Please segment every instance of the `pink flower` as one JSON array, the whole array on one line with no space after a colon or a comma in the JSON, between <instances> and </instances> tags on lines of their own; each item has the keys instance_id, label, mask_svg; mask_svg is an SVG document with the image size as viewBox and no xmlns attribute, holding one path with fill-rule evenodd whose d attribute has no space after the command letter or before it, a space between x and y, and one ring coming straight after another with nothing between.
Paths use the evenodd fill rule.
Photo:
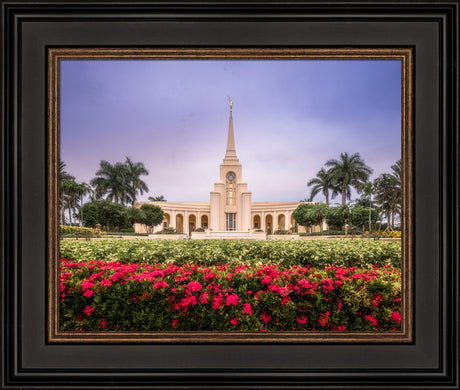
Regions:
<instances>
[{"instance_id":1,"label":"pink flower","mask_svg":"<svg viewBox=\"0 0 460 390\"><path fill-rule=\"evenodd\" d=\"M230 322L233 326L236 326L238 322L238 320L235 316L235 318L231 319Z\"/></svg>"},{"instance_id":2,"label":"pink flower","mask_svg":"<svg viewBox=\"0 0 460 390\"><path fill-rule=\"evenodd\" d=\"M83 296L89 298L93 296L94 292L91 290L87 290L83 292Z\"/></svg>"},{"instance_id":3,"label":"pink flower","mask_svg":"<svg viewBox=\"0 0 460 390\"><path fill-rule=\"evenodd\" d=\"M179 319L174 319L172 322L172 326L174 329L179 321Z\"/></svg>"},{"instance_id":4,"label":"pink flower","mask_svg":"<svg viewBox=\"0 0 460 390\"><path fill-rule=\"evenodd\" d=\"M400 313L393 311L395 312L392 312L390 319L395 322L400 323L401 321L401 317Z\"/></svg>"},{"instance_id":5,"label":"pink flower","mask_svg":"<svg viewBox=\"0 0 460 390\"><path fill-rule=\"evenodd\" d=\"M297 317L296 319L299 324L306 324L308 320L307 317L303 317L301 318Z\"/></svg>"},{"instance_id":6,"label":"pink flower","mask_svg":"<svg viewBox=\"0 0 460 390\"><path fill-rule=\"evenodd\" d=\"M251 305L248 303L244 303L243 306L243 313L246 314L252 315L253 313Z\"/></svg>"},{"instance_id":7,"label":"pink flower","mask_svg":"<svg viewBox=\"0 0 460 390\"><path fill-rule=\"evenodd\" d=\"M90 280L85 280L81 285L82 289L85 290L93 287L95 283Z\"/></svg>"},{"instance_id":8,"label":"pink flower","mask_svg":"<svg viewBox=\"0 0 460 390\"><path fill-rule=\"evenodd\" d=\"M200 291L202 289L202 285L198 282L197 281L193 281L189 283L188 284L187 286L190 291Z\"/></svg>"},{"instance_id":9,"label":"pink flower","mask_svg":"<svg viewBox=\"0 0 460 390\"><path fill-rule=\"evenodd\" d=\"M338 326L337 329L338 331L342 332L346 330L346 326L344 325L340 325L342 326Z\"/></svg>"},{"instance_id":10,"label":"pink flower","mask_svg":"<svg viewBox=\"0 0 460 390\"><path fill-rule=\"evenodd\" d=\"M100 328L105 328L107 324L107 323L104 318L102 318L99 324L100 326Z\"/></svg>"},{"instance_id":11,"label":"pink flower","mask_svg":"<svg viewBox=\"0 0 460 390\"><path fill-rule=\"evenodd\" d=\"M84 311L83 309L83 313L87 315L88 316L90 316L92 312L94 312L95 309L90 306L86 305Z\"/></svg>"},{"instance_id":12,"label":"pink flower","mask_svg":"<svg viewBox=\"0 0 460 390\"><path fill-rule=\"evenodd\" d=\"M239 297L235 294L230 294L232 295L227 296L226 301L226 305L228 306L232 305L237 306L237 305L239 301Z\"/></svg>"},{"instance_id":13,"label":"pink flower","mask_svg":"<svg viewBox=\"0 0 460 390\"><path fill-rule=\"evenodd\" d=\"M273 279L269 276L264 276L262 279L261 283L264 284L269 284L272 280Z\"/></svg>"},{"instance_id":14,"label":"pink flower","mask_svg":"<svg viewBox=\"0 0 460 390\"><path fill-rule=\"evenodd\" d=\"M319 318L318 321L322 327L324 327L328 324L329 320L330 311L325 313L321 313Z\"/></svg>"},{"instance_id":15,"label":"pink flower","mask_svg":"<svg viewBox=\"0 0 460 390\"><path fill-rule=\"evenodd\" d=\"M395 302L401 302L401 298L400 297L396 297L398 298L395 298Z\"/></svg>"},{"instance_id":16,"label":"pink flower","mask_svg":"<svg viewBox=\"0 0 460 390\"><path fill-rule=\"evenodd\" d=\"M168 287L168 283L166 281L162 280L161 281L155 282L153 286L153 289L157 290L160 289Z\"/></svg>"},{"instance_id":17,"label":"pink flower","mask_svg":"<svg viewBox=\"0 0 460 390\"><path fill-rule=\"evenodd\" d=\"M271 321L271 316L265 312L264 312L262 316L263 321L267 324Z\"/></svg>"},{"instance_id":18,"label":"pink flower","mask_svg":"<svg viewBox=\"0 0 460 390\"><path fill-rule=\"evenodd\" d=\"M98 283L102 286L110 287L112 285L112 281L108 279L105 279L101 281Z\"/></svg>"},{"instance_id":19,"label":"pink flower","mask_svg":"<svg viewBox=\"0 0 460 390\"><path fill-rule=\"evenodd\" d=\"M367 315L366 314L365 319L371 323L372 323L373 326L378 327L378 322L376 318L374 316L370 315Z\"/></svg>"},{"instance_id":20,"label":"pink flower","mask_svg":"<svg viewBox=\"0 0 460 390\"><path fill-rule=\"evenodd\" d=\"M201 304L205 304L209 303L208 300L208 293L206 292L200 295L200 302Z\"/></svg>"},{"instance_id":21,"label":"pink flower","mask_svg":"<svg viewBox=\"0 0 460 390\"><path fill-rule=\"evenodd\" d=\"M222 294L219 293L219 294L214 297L212 305L212 308L215 310L219 309L220 306L223 300Z\"/></svg>"}]
</instances>

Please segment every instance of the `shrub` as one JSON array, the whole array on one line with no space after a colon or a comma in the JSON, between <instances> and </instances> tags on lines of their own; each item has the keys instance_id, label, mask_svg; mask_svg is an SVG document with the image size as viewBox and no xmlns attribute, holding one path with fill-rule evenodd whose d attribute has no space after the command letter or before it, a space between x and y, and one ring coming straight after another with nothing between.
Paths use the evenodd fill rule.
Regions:
<instances>
[{"instance_id":1,"label":"shrub","mask_svg":"<svg viewBox=\"0 0 460 390\"><path fill-rule=\"evenodd\" d=\"M287 240L265 241L227 240L125 240L110 241L106 240L96 241L61 241L60 246L61 257L76 260L116 260L126 263L172 263L179 265L191 262L203 265L236 264L247 263L251 265L273 264L285 267L310 265L316 267L323 267L329 265L348 267L370 267L375 264L382 266L390 264L396 267L401 267L401 241L385 241L336 239L334 240Z\"/></svg>"},{"instance_id":2,"label":"shrub","mask_svg":"<svg viewBox=\"0 0 460 390\"><path fill-rule=\"evenodd\" d=\"M162 230L155 233L156 234L176 234L176 228L172 227L167 227Z\"/></svg>"},{"instance_id":3,"label":"shrub","mask_svg":"<svg viewBox=\"0 0 460 390\"><path fill-rule=\"evenodd\" d=\"M391 231L386 231L382 232L382 236L389 238L401 238L401 231L399 230L395 230Z\"/></svg>"},{"instance_id":4,"label":"shrub","mask_svg":"<svg viewBox=\"0 0 460 390\"><path fill-rule=\"evenodd\" d=\"M400 331L401 314L401 281L399 271L391 266L364 270L353 268L327 267L323 269L308 267L293 267L283 270L273 265L252 266L245 265L204 267L189 263L182 266L169 265L123 264L119 262L76 262L61 259L60 295L61 299L60 326L63 331L305 331Z\"/></svg>"},{"instance_id":5,"label":"shrub","mask_svg":"<svg viewBox=\"0 0 460 390\"><path fill-rule=\"evenodd\" d=\"M205 229L200 227L194 230L196 232L205 232Z\"/></svg>"},{"instance_id":6,"label":"shrub","mask_svg":"<svg viewBox=\"0 0 460 390\"><path fill-rule=\"evenodd\" d=\"M288 230L284 230L280 229L278 230L277 230L273 233L276 235L288 235L292 233Z\"/></svg>"},{"instance_id":7,"label":"shrub","mask_svg":"<svg viewBox=\"0 0 460 390\"><path fill-rule=\"evenodd\" d=\"M59 232L61 236L67 235L83 231L88 231L91 233L91 237L96 237L97 235L97 229L85 227L74 226L60 225L60 232ZM107 232L101 231L100 232L101 235L105 235L106 233Z\"/></svg>"},{"instance_id":8,"label":"shrub","mask_svg":"<svg viewBox=\"0 0 460 390\"><path fill-rule=\"evenodd\" d=\"M330 230L326 230L322 232L300 233L298 234L301 236L320 236L339 235L345 235L344 231Z\"/></svg>"}]
</instances>

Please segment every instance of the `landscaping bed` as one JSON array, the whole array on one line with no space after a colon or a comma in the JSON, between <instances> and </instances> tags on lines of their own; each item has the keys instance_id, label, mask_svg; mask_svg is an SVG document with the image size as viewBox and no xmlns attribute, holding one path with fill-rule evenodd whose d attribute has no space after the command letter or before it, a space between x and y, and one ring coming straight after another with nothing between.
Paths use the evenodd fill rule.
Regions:
<instances>
[{"instance_id":1,"label":"landscaping bed","mask_svg":"<svg viewBox=\"0 0 460 390\"><path fill-rule=\"evenodd\" d=\"M272 264L247 265L243 263L207 266L190 263L180 265L163 263L154 265L104 261L81 261L61 259L60 295L61 299L60 324L62 331L250 331L259 332L272 331L400 331L401 314L401 277L399 269L389 265L363 268L329 266L318 268L310 266L301 267L296 265L282 267Z\"/></svg>"}]
</instances>

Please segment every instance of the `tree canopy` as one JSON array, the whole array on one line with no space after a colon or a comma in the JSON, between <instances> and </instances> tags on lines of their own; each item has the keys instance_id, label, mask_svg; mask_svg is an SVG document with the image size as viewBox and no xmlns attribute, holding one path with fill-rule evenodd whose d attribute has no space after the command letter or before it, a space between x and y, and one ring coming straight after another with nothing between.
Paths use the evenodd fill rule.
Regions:
<instances>
[{"instance_id":1,"label":"tree canopy","mask_svg":"<svg viewBox=\"0 0 460 390\"><path fill-rule=\"evenodd\" d=\"M334 185L340 188L342 196L342 204L346 204L347 199L351 199L351 188L354 187L359 192L361 191L363 186L368 180L373 171L369 166L368 167L357 152L351 156L347 152L341 153L339 159L333 159L329 160L324 164L330 168L329 172Z\"/></svg>"}]
</instances>

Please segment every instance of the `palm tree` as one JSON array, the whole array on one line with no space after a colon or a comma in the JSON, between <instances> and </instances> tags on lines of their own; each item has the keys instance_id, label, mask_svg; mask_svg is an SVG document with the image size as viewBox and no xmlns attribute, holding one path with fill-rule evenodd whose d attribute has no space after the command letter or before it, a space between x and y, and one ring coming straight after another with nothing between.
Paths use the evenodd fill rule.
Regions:
<instances>
[{"instance_id":1,"label":"palm tree","mask_svg":"<svg viewBox=\"0 0 460 390\"><path fill-rule=\"evenodd\" d=\"M368 179L370 174L373 172L371 168L365 164L358 152L350 156L347 153L341 153L339 159L332 159L326 162L326 166L331 167L329 171L334 185L339 187L342 195L342 205L346 204L346 200L351 198L351 188L353 187L359 191L360 191L364 184Z\"/></svg>"},{"instance_id":2,"label":"palm tree","mask_svg":"<svg viewBox=\"0 0 460 390\"><path fill-rule=\"evenodd\" d=\"M401 214L402 202L402 162L400 158L395 164L391 166L392 172L393 170L392 175L396 180L395 190L394 197L394 212L392 217L393 219L393 226L394 224L394 218L395 214Z\"/></svg>"},{"instance_id":3,"label":"palm tree","mask_svg":"<svg viewBox=\"0 0 460 390\"><path fill-rule=\"evenodd\" d=\"M374 200L376 203L382 210L387 217L388 225L394 225L394 216L398 211L398 207L400 203L398 196L398 179L394 176L387 173L382 173L378 178L374 180L375 196Z\"/></svg>"},{"instance_id":4,"label":"palm tree","mask_svg":"<svg viewBox=\"0 0 460 390\"><path fill-rule=\"evenodd\" d=\"M96 198L100 198L105 195L116 203L125 203L128 198L128 194L131 189L129 182L129 173L126 165L121 163L110 164L108 161L102 160L100 163L100 167L96 173L96 177L90 181L91 185L95 188L95 192Z\"/></svg>"},{"instance_id":5,"label":"palm tree","mask_svg":"<svg viewBox=\"0 0 460 390\"><path fill-rule=\"evenodd\" d=\"M126 157L125 166L126 164L129 186L128 195L129 195L133 208L139 191L141 196L144 192L148 192L148 187L146 183L139 178L143 175L148 175L149 173L145 168L143 162L134 162L128 157Z\"/></svg>"},{"instance_id":6,"label":"palm tree","mask_svg":"<svg viewBox=\"0 0 460 390\"><path fill-rule=\"evenodd\" d=\"M321 192L325 196L326 200L326 204L329 205L329 190L332 190L333 194L333 198L337 193L337 188L333 185L333 181L331 176L330 171L326 171L323 167L317 173L315 178L311 179L307 184L307 186L313 186L311 190L310 197L311 202L317 194Z\"/></svg>"},{"instance_id":7,"label":"palm tree","mask_svg":"<svg viewBox=\"0 0 460 390\"><path fill-rule=\"evenodd\" d=\"M59 204L61 216L61 224L65 224L65 202L66 190L66 186L68 187L68 183L66 184L65 181L71 180L75 180L75 177L71 175L67 172L65 170L66 164L61 160L59 160Z\"/></svg>"},{"instance_id":8,"label":"palm tree","mask_svg":"<svg viewBox=\"0 0 460 390\"><path fill-rule=\"evenodd\" d=\"M166 201L166 200L163 195L158 195L160 196L150 197L152 196L148 197L149 202L150 201Z\"/></svg>"},{"instance_id":9,"label":"palm tree","mask_svg":"<svg viewBox=\"0 0 460 390\"><path fill-rule=\"evenodd\" d=\"M79 210L79 214L78 216L80 221L80 225L82 226L83 220L83 196L87 195L88 194L92 194L93 190L92 189L87 183L83 182L81 183L77 183L76 191L75 191L77 196L78 196L80 201Z\"/></svg>"},{"instance_id":10,"label":"palm tree","mask_svg":"<svg viewBox=\"0 0 460 390\"><path fill-rule=\"evenodd\" d=\"M76 209L78 205L78 201L80 198L78 194L79 188L80 185L74 180L62 180L61 187L63 192L64 200L64 208L67 208L69 215L69 224L72 225L72 211Z\"/></svg>"}]
</instances>

